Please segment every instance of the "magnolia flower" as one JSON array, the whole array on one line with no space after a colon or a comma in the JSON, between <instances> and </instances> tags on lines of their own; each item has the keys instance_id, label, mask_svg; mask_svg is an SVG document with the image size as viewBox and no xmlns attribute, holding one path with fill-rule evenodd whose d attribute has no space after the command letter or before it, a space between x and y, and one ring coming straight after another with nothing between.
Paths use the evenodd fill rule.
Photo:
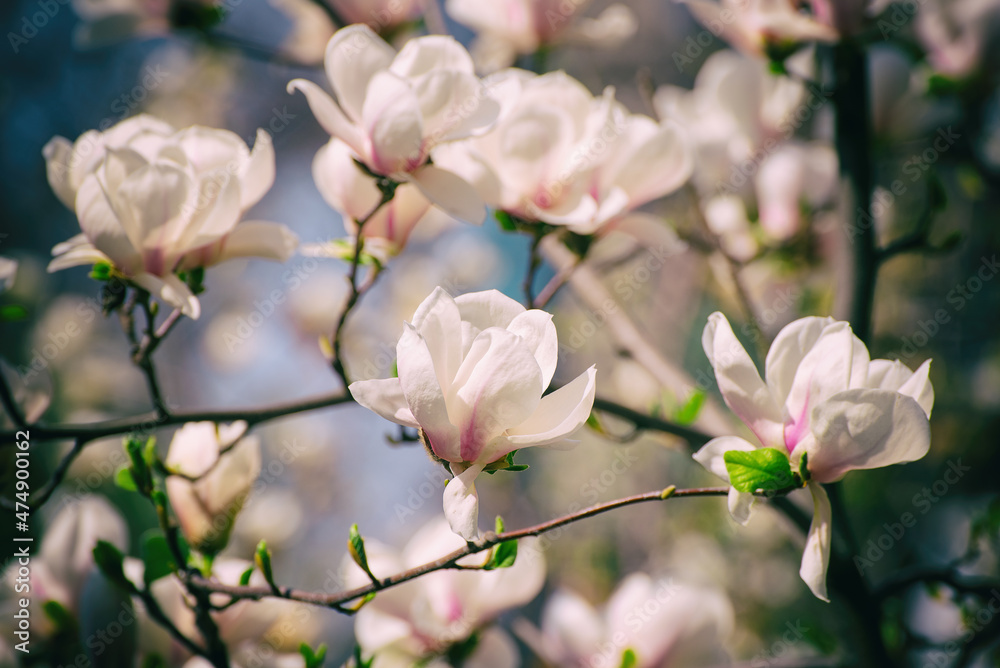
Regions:
<instances>
[{"instance_id":1,"label":"magnolia flower","mask_svg":"<svg viewBox=\"0 0 1000 668\"><path fill-rule=\"evenodd\" d=\"M317 153L313 162L313 176L320 193L329 205L341 213L347 233L353 237L358 233L357 221L365 219L381 202L381 194L373 178L365 173L355 164L350 148L339 139L334 138ZM396 190L392 200L379 208L363 225L361 233L365 240L365 251L384 260L402 249L414 227L430 209L431 203L416 186L410 183L403 183Z\"/></svg>"},{"instance_id":2,"label":"magnolia flower","mask_svg":"<svg viewBox=\"0 0 1000 668\"><path fill-rule=\"evenodd\" d=\"M445 6L450 17L476 31L479 35L473 47L473 53L482 70L495 71L512 64L518 55L533 54L541 48L561 43L577 44L605 48L615 48L636 32L637 21L633 12L623 4L617 3L610 5L596 18L576 20L576 15L589 3L584 0L565 2L561 0L501 0L485 3L474 0L448 0Z\"/></svg>"},{"instance_id":3,"label":"magnolia flower","mask_svg":"<svg viewBox=\"0 0 1000 668\"><path fill-rule=\"evenodd\" d=\"M298 242L293 233L281 224L255 221L238 224L243 214L263 197L274 180L274 156L270 135L259 129L252 153L238 136L232 132L195 126L179 131L152 116L141 115L120 122L105 132L88 131L74 143L57 136L44 147L49 182L60 200L76 212L83 233L55 246L49 271L107 261L128 280L196 319L200 312L199 300L174 272L209 266L236 257L258 257L287 261Z\"/></svg>"},{"instance_id":4,"label":"magnolia flower","mask_svg":"<svg viewBox=\"0 0 1000 668\"><path fill-rule=\"evenodd\" d=\"M833 148L825 144L805 145L790 143L780 147L763 160L755 180L756 198L760 224L763 230L772 240L784 241L795 235L801 227L803 202L814 208L831 201L836 194L838 183L838 158Z\"/></svg>"},{"instance_id":5,"label":"magnolia flower","mask_svg":"<svg viewBox=\"0 0 1000 668\"><path fill-rule=\"evenodd\" d=\"M425 0L324 0L347 24L367 24L377 32L389 31L409 21L416 20L422 14Z\"/></svg>"},{"instance_id":6,"label":"magnolia flower","mask_svg":"<svg viewBox=\"0 0 1000 668\"><path fill-rule=\"evenodd\" d=\"M670 580L657 581L642 573L634 573L622 580L601 610L596 610L582 597L568 589L557 590L545 605L540 632L526 624L521 624L522 636L548 664L572 668L618 668L623 665L623 655L627 649L635 654L635 668L679 668L696 665L716 665L725 658L719 645L731 634L734 624L734 613L728 598L719 591L676 584Z\"/></svg>"},{"instance_id":7,"label":"magnolia flower","mask_svg":"<svg viewBox=\"0 0 1000 668\"><path fill-rule=\"evenodd\" d=\"M743 57L732 51L719 51L710 56L699 70L692 90L669 85L658 88L654 97L654 105L660 118L674 121L682 128L696 155L694 181L700 191L731 194L744 186L757 167L761 151L771 151L782 142L791 138L803 122L795 115L807 106L811 115L825 103L825 98L813 91L807 100L804 85L792 78L771 73L763 62Z\"/></svg>"},{"instance_id":8,"label":"magnolia flower","mask_svg":"<svg viewBox=\"0 0 1000 668\"><path fill-rule=\"evenodd\" d=\"M489 571L475 570L466 571L450 570L437 571L385 591L363 606L356 616L355 635L364 657L374 656L374 668L406 667L424 664L444 655L450 647L479 634L475 652L463 665L497 668L512 668L519 665L517 651L509 637L500 630L485 627L504 611L527 604L538 594L544 584L545 564L534 540L521 540L514 566ZM400 553L371 539L365 542L369 567L376 576L382 578L437 559L465 545L465 541L453 533L444 518L437 518L421 528ZM351 559L345 559L344 574L348 587L360 586L371 582L368 577ZM483 555L472 555L459 563L466 565L482 564Z\"/></svg>"},{"instance_id":9,"label":"magnolia flower","mask_svg":"<svg viewBox=\"0 0 1000 668\"><path fill-rule=\"evenodd\" d=\"M588 235L628 214L633 209L676 190L691 174L691 157L677 127L671 123L658 124L646 116L631 114L613 98L613 89L607 89L602 97L595 99L582 84L561 71L538 76L522 70L508 70L485 80L498 98L505 101L496 128L484 136L441 149L434 157L437 163L454 169L474 182L485 200L490 204L527 220L567 226L575 232Z\"/></svg>"},{"instance_id":10,"label":"magnolia flower","mask_svg":"<svg viewBox=\"0 0 1000 668\"><path fill-rule=\"evenodd\" d=\"M187 423L175 433L168 450L166 466L174 474L167 477L166 486L168 496L186 539L198 550L213 554L225 547L235 519L260 471L261 463L260 443L256 436L243 437L247 427L245 422L240 421L227 426L209 422Z\"/></svg>"},{"instance_id":11,"label":"magnolia flower","mask_svg":"<svg viewBox=\"0 0 1000 668\"><path fill-rule=\"evenodd\" d=\"M780 331L766 357L765 383L721 312L710 316L701 340L726 403L756 436L757 444L736 436L719 437L709 442L693 457L713 474L730 481L724 458L725 452L772 448L788 456L794 472L806 456L810 489L814 502L814 514L799 574L817 597L827 601L826 574L830 554L831 522L830 504L822 484L838 481L850 470L870 469L917 460L927 453L930 443L929 417L935 396L928 378L929 359L913 372L899 361L871 360L864 344L853 334L848 323L820 317L808 317L793 322ZM736 521L747 522L754 496L730 489L729 508Z\"/></svg>"},{"instance_id":12,"label":"magnolia flower","mask_svg":"<svg viewBox=\"0 0 1000 668\"><path fill-rule=\"evenodd\" d=\"M82 595L87 582L97 571L92 552L98 541L105 541L124 551L128 545L128 529L120 515L106 500L98 496L87 496L76 500L68 501L52 519L48 525L38 553L32 556L30 566L30 617L40 633L46 636L53 631L52 623L41 607L48 601L55 601L74 614L80 609ZM25 595L18 587L18 561L14 559L5 574L4 580L18 598Z\"/></svg>"},{"instance_id":13,"label":"magnolia flower","mask_svg":"<svg viewBox=\"0 0 1000 668\"><path fill-rule=\"evenodd\" d=\"M289 83L288 91L303 91L316 118L326 131L343 141L372 172L417 186L430 200L458 219L482 223L486 211L479 196L462 178L429 162L432 150L438 145L487 131L495 119L499 108L476 77L470 55L454 38L434 35L413 39L398 53L365 25L351 25L336 32L326 47L325 67L336 101L310 80L296 79Z\"/></svg>"},{"instance_id":14,"label":"magnolia flower","mask_svg":"<svg viewBox=\"0 0 1000 668\"><path fill-rule=\"evenodd\" d=\"M973 74L979 67L988 67L991 60L997 53L996 40L1000 27L1000 5L994 0L955 0L947 2L940 0L933 0L922 4L916 18L915 28L917 37L927 52L928 60L934 69L950 77L959 78Z\"/></svg>"},{"instance_id":15,"label":"magnolia flower","mask_svg":"<svg viewBox=\"0 0 1000 668\"><path fill-rule=\"evenodd\" d=\"M445 486L444 510L453 531L470 540L478 534L478 494L474 482L483 469L517 449L533 446L554 446L564 442L586 422L594 401L596 372L593 366L563 388L542 397L554 374L558 355L558 341L551 315L540 310L529 310L495 290L468 294L454 298L439 287L421 303L397 344L398 378L359 381L349 385L350 392L361 405L398 424L420 429L425 444L434 457L445 462L455 477Z\"/></svg>"},{"instance_id":16,"label":"magnolia flower","mask_svg":"<svg viewBox=\"0 0 1000 668\"><path fill-rule=\"evenodd\" d=\"M822 42L834 42L840 38L837 30L800 10L800 3L789 0L678 0L687 6L697 20L718 36L746 54L757 56L783 57L794 51L801 43L817 41Z\"/></svg>"}]
</instances>

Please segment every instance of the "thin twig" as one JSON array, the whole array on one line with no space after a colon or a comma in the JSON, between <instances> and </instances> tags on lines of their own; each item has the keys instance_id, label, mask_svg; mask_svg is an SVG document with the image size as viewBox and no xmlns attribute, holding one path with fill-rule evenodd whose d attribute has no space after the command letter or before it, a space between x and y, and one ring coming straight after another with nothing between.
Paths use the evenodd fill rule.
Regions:
<instances>
[{"instance_id":1,"label":"thin twig","mask_svg":"<svg viewBox=\"0 0 1000 668\"><path fill-rule=\"evenodd\" d=\"M523 291L525 296L526 308L531 309L536 308L533 293L533 286L539 269L541 265L541 259L539 255L539 246L545 235L539 232L535 232L532 238L529 254L529 259L527 271L523 283Z\"/></svg>"},{"instance_id":2,"label":"thin twig","mask_svg":"<svg viewBox=\"0 0 1000 668\"><path fill-rule=\"evenodd\" d=\"M286 588L279 588L277 592L269 586L238 586L222 584L193 573L187 575L187 582L190 587L208 592L225 594L235 599L257 600L269 597L277 597L325 607L339 608L345 603L359 599L367 595L414 579L432 572L460 567L457 562L470 555L485 551L502 542L537 536L580 520L595 516L614 509L641 503L685 497L724 496L728 494L728 487L693 488L680 490L670 487L664 489L627 497L594 506L527 528L498 534L490 532L441 558L354 589L331 594Z\"/></svg>"},{"instance_id":3,"label":"thin twig","mask_svg":"<svg viewBox=\"0 0 1000 668\"><path fill-rule=\"evenodd\" d=\"M3 406L5 411L10 417L16 427L21 428L29 427L26 417L21 411L15 400L12 389L8 383L6 375L0 370L0 402ZM14 440L13 435L9 439L5 439L5 441L13 444Z\"/></svg>"},{"instance_id":4,"label":"thin twig","mask_svg":"<svg viewBox=\"0 0 1000 668\"><path fill-rule=\"evenodd\" d=\"M346 304L339 317L332 336L332 365L334 370L343 382L345 390L350 383L341 356L343 331L348 317L361 298L374 282L374 277L362 287L358 285L357 279L364 246L363 227L381 208L392 200L396 189L392 186L383 186L381 190L382 196L377 205L362 219L356 222L355 245L349 273L349 279L351 290Z\"/></svg>"}]
</instances>

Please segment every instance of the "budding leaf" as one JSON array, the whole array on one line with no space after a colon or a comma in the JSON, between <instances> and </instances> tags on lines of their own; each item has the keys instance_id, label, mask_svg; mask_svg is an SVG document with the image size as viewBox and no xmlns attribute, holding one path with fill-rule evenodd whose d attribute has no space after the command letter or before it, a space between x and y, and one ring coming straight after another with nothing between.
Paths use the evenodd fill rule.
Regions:
<instances>
[{"instance_id":1,"label":"budding leaf","mask_svg":"<svg viewBox=\"0 0 1000 668\"><path fill-rule=\"evenodd\" d=\"M631 649L626 649L623 653L620 668L634 668L637 664L637 658L635 652Z\"/></svg>"},{"instance_id":2,"label":"budding leaf","mask_svg":"<svg viewBox=\"0 0 1000 668\"><path fill-rule=\"evenodd\" d=\"M244 571L240 576L239 585L242 586L247 586L249 583L252 576L254 569L253 565Z\"/></svg>"},{"instance_id":3,"label":"budding leaf","mask_svg":"<svg viewBox=\"0 0 1000 668\"><path fill-rule=\"evenodd\" d=\"M135 587L125 576L123 570L123 556L116 546L106 541L98 541L92 552L95 564L110 582L130 593L135 592Z\"/></svg>"},{"instance_id":4,"label":"budding leaf","mask_svg":"<svg viewBox=\"0 0 1000 668\"><path fill-rule=\"evenodd\" d=\"M300 644L299 651L305 661L305 668L320 668L324 663L327 651L327 644L320 644L314 652L310 646L304 642Z\"/></svg>"},{"instance_id":5,"label":"budding leaf","mask_svg":"<svg viewBox=\"0 0 1000 668\"><path fill-rule=\"evenodd\" d=\"M751 451L732 450L724 453L724 461L732 486L740 492L752 493L758 490L777 490L789 486L793 480L790 462L785 454L775 448L764 448Z\"/></svg>"},{"instance_id":6,"label":"budding leaf","mask_svg":"<svg viewBox=\"0 0 1000 668\"><path fill-rule=\"evenodd\" d=\"M152 530L144 536L142 548L142 556L144 564L143 580L147 585L178 570L178 567L165 537L159 530Z\"/></svg>"},{"instance_id":7,"label":"budding leaf","mask_svg":"<svg viewBox=\"0 0 1000 668\"><path fill-rule=\"evenodd\" d=\"M684 404L678 410L674 418L676 422L682 425L688 425L694 422L697 418L705 400L706 394L702 389L695 389Z\"/></svg>"},{"instance_id":8,"label":"budding leaf","mask_svg":"<svg viewBox=\"0 0 1000 668\"><path fill-rule=\"evenodd\" d=\"M485 570L492 570L504 568L508 568L514 565L517 556L518 546L516 539L502 542L495 547L490 560L483 568Z\"/></svg>"},{"instance_id":9,"label":"budding leaf","mask_svg":"<svg viewBox=\"0 0 1000 668\"><path fill-rule=\"evenodd\" d=\"M256 549L254 559L256 565L263 575L266 581L273 589L278 589L274 582L272 565L271 560L271 553L266 544L266 540L261 540Z\"/></svg>"},{"instance_id":10,"label":"budding leaf","mask_svg":"<svg viewBox=\"0 0 1000 668\"><path fill-rule=\"evenodd\" d=\"M512 217L507 213L501 210L495 210L495 217L502 230L507 231L516 231L516 225Z\"/></svg>"},{"instance_id":11,"label":"budding leaf","mask_svg":"<svg viewBox=\"0 0 1000 668\"><path fill-rule=\"evenodd\" d=\"M116 472L115 479L115 484L119 487L127 491L137 491L137 487L129 467L123 467Z\"/></svg>"},{"instance_id":12,"label":"budding leaf","mask_svg":"<svg viewBox=\"0 0 1000 668\"><path fill-rule=\"evenodd\" d=\"M56 600L48 600L43 603L42 608L44 614L53 624L57 633L63 631L75 633L76 625L76 620L73 613Z\"/></svg>"},{"instance_id":13,"label":"budding leaf","mask_svg":"<svg viewBox=\"0 0 1000 668\"><path fill-rule=\"evenodd\" d=\"M811 478L811 473L808 468L808 453L804 451L800 459L798 473L800 480L803 485L809 482Z\"/></svg>"},{"instance_id":14,"label":"budding leaf","mask_svg":"<svg viewBox=\"0 0 1000 668\"><path fill-rule=\"evenodd\" d=\"M352 558L355 562L368 576L375 584L379 581L369 568L363 539L360 535L357 524L353 524L350 528L349 535L348 548Z\"/></svg>"}]
</instances>

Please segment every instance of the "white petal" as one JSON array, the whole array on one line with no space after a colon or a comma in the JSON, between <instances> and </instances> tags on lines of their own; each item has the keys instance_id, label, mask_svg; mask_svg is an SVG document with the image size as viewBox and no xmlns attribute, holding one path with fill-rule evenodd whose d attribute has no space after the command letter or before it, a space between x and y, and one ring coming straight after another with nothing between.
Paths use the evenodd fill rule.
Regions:
<instances>
[{"instance_id":1,"label":"white petal","mask_svg":"<svg viewBox=\"0 0 1000 668\"><path fill-rule=\"evenodd\" d=\"M341 106L349 117L360 123L365 96L372 78L379 72L388 69L397 55L394 49L364 24L356 24L341 29L331 38L326 48L325 61L325 68L331 84Z\"/></svg>"},{"instance_id":2,"label":"white petal","mask_svg":"<svg viewBox=\"0 0 1000 668\"><path fill-rule=\"evenodd\" d=\"M419 428L420 426L407 404L398 377L387 379L375 379L353 382L349 387L350 393L360 405L395 423L414 428Z\"/></svg>"},{"instance_id":3,"label":"white petal","mask_svg":"<svg viewBox=\"0 0 1000 668\"><path fill-rule=\"evenodd\" d=\"M362 123L370 141L369 166L375 171L382 174L404 173L414 170L426 160L423 132L423 124L416 95L406 81L386 70L376 74L370 82L362 111Z\"/></svg>"},{"instance_id":4,"label":"white petal","mask_svg":"<svg viewBox=\"0 0 1000 668\"><path fill-rule=\"evenodd\" d=\"M505 329L521 337L532 351L542 371L543 386L547 387L551 381L555 371L558 359L558 341L556 329L550 314L538 309L532 309L517 316Z\"/></svg>"},{"instance_id":5,"label":"white petal","mask_svg":"<svg viewBox=\"0 0 1000 668\"><path fill-rule=\"evenodd\" d=\"M162 277L155 276L148 273L139 273L129 279L151 294L158 297L171 306L181 309L182 313L193 320L200 317L200 303L190 290L186 284L173 274Z\"/></svg>"},{"instance_id":6,"label":"white petal","mask_svg":"<svg viewBox=\"0 0 1000 668\"><path fill-rule=\"evenodd\" d=\"M109 257L95 248L89 242L69 247L62 246L64 252L56 252L62 244L53 248L54 257L47 267L49 273L72 267L83 265L91 265L101 261L114 263Z\"/></svg>"},{"instance_id":7,"label":"white petal","mask_svg":"<svg viewBox=\"0 0 1000 668\"><path fill-rule=\"evenodd\" d=\"M392 64L391 70L402 77L415 78L437 70L453 70L470 74L474 74L474 67L471 57L463 46L451 36L430 35L411 40L402 49Z\"/></svg>"},{"instance_id":8,"label":"white petal","mask_svg":"<svg viewBox=\"0 0 1000 668\"><path fill-rule=\"evenodd\" d=\"M458 175L432 165L425 165L412 173L412 181L430 201L451 216L459 220L479 225L485 221L486 215L485 203L473 187Z\"/></svg>"},{"instance_id":9,"label":"white petal","mask_svg":"<svg viewBox=\"0 0 1000 668\"><path fill-rule=\"evenodd\" d=\"M520 664L520 655L516 645L510 636L495 626L492 626L483 631L472 655L462 663L465 668L517 668Z\"/></svg>"},{"instance_id":10,"label":"white petal","mask_svg":"<svg viewBox=\"0 0 1000 668\"><path fill-rule=\"evenodd\" d=\"M837 394L814 408L811 419L815 443L809 448L808 468L818 482L834 482L851 470L876 468L920 459L928 452L930 444L930 431L927 415L914 398L893 391L866 389L853 389Z\"/></svg>"},{"instance_id":11,"label":"white petal","mask_svg":"<svg viewBox=\"0 0 1000 668\"><path fill-rule=\"evenodd\" d=\"M463 461L459 449L458 429L449 421L448 408L434 366L434 361L426 344L412 325L407 324L397 346L397 362L399 379L406 402L429 441L430 447L437 456L451 462Z\"/></svg>"},{"instance_id":12,"label":"white petal","mask_svg":"<svg viewBox=\"0 0 1000 668\"><path fill-rule=\"evenodd\" d=\"M762 380L753 362L741 344L736 338L728 321L720 312L711 314L703 334L703 346L713 366L718 384L726 403L754 433L765 447L782 447L782 413L774 400L767 385Z\"/></svg>"},{"instance_id":13,"label":"white petal","mask_svg":"<svg viewBox=\"0 0 1000 668\"><path fill-rule=\"evenodd\" d=\"M129 239L116 213L112 208L97 176L92 174L83 181L78 193L76 211L82 231L97 250L111 259L114 264L127 273L131 273L141 268L142 258Z\"/></svg>"},{"instance_id":14,"label":"white petal","mask_svg":"<svg viewBox=\"0 0 1000 668\"><path fill-rule=\"evenodd\" d=\"M767 354L765 365L765 374L767 382L776 401L783 406L789 394L799 366L805 356L816 343L824 330L835 322L831 317L806 317L794 321L783 328L774 339Z\"/></svg>"},{"instance_id":15,"label":"white petal","mask_svg":"<svg viewBox=\"0 0 1000 668\"><path fill-rule=\"evenodd\" d=\"M287 89L289 93L298 90L306 96L309 106L320 125L331 135L339 138L349 146L360 156L367 156L367 149L361 131L344 113L334 100L319 86L313 82L303 79L296 79L289 82Z\"/></svg>"},{"instance_id":16,"label":"white petal","mask_svg":"<svg viewBox=\"0 0 1000 668\"><path fill-rule=\"evenodd\" d=\"M560 441L569 437L585 424L592 410L596 388L596 367L592 367L565 386L542 398L536 410L527 420L507 431L509 443L519 447L534 445L546 445Z\"/></svg>"},{"instance_id":17,"label":"white petal","mask_svg":"<svg viewBox=\"0 0 1000 668\"><path fill-rule=\"evenodd\" d=\"M934 398L934 391L929 379L929 371L931 360L927 360L915 371L911 371L901 361L873 360L869 368L868 380L866 386L873 389L893 390L912 397L917 400L929 417L933 408Z\"/></svg>"},{"instance_id":18,"label":"white petal","mask_svg":"<svg viewBox=\"0 0 1000 668\"><path fill-rule=\"evenodd\" d=\"M744 439L734 436L725 436L712 439L702 447L693 455L694 459L710 472L729 483L730 479L724 460L724 453L730 451L752 451L758 448Z\"/></svg>"},{"instance_id":19,"label":"white petal","mask_svg":"<svg viewBox=\"0 0 1000 668\"><path fill-rule=\"evenodd\" d=\"M356 220L363 219L380 203L381 195L373 178L363 173L354 161L355 157L349 146L340 139L333 138L317 152L312 164L312 170L314 182L327 204L347 217ZM398 188L396 197L400 196Z\"/></svg>"},{"instance_id":20,"label":"white petal","mask_svg":"<svg viewBox=\"0 0 1000 668\"><path fill-rule=\"evenodd\" d=\"M218 431L214 422L198 422L184 424L174 435L169 446L166 461L166 467L192 477L197 477L202 475L214 466L219 456L220 445Z\"/></svg>"},{"instance_id":21,"label":"white petal","mask_svg":"<svg viewBox=\"0 0 1000 668\"><path fill-rule=\"evenodd\" d=\"M257 257L282 262L288 262L298 246L298 238L289 228L282 224L264 221L245 221L238 224L224 239L219 253L212 261L212 265L238 257Z\"/></svg>"},{"instance_id":22,"label":"white petal","mask_svg":"<svg viewBox=\"0 0 1000 668\"><path fill-rule=\"evenodd\" d=\"M273 184L275 176L275 157L272 138L264 129L258 129L254 146L249 158L240 174L240 208L244 212L263 198Z\"/></svg>"},{"instance_id":23,"label":"white petal","mask_svg":"<svg viewBox=\"0 0 1000 668\"><path fill-rule=\"evenodd\" d=\"M812 482L808 485L814 501L814 512L801 562L800 576L817 598L829 602L827 593L826 578L831 549L832 515L830 501L824 488L818 482Z\"/></svg>"},{"instance_id":24,"label":"white petal","mask_svg":"<svg viewBox=\"0 0 1000 668\"><path fill-rule=\"evenodd\" d=\"M517 301L497 290L494 289L461 295L455 298L455 303L458 305L462 320L471 324L477 332L492 327L507 328L516 317L526 311L525 307Z\"/></svg>"},{"instance_id":25,"label":"white petal","mask_svg":"<svg viewBox=\"0 0 1000 668\"><path fill-rule=\"evenodd\" d=\"M477 336L455 377L451 392L448 397L448 406L451 422L459 428L461 443L460 457L465 461L477 461L489 453L488 448L493 440L513 426L519 425L535 412L540 402L543 387L540 369L531 351L519 337L504 329L493 327L485 330Z\"/></svg>"},{"instance_id":26,"label":"white petal","mask_svg":"<svg viewBox=\"0 0 1000 668\"><path fill-rule=\"evenodd\" d=\"M462 361L462 351L459 345L461 333L461 321L458 308L450 294L441 287L437 287L420 305L413 316L412 324L426 344L431 356L440 386L446 395Z\"/></svg>"},{"instance_id":27,"label":"white petal","mask_svg":"<svg viewBox=\"0 0 1000 668\"><path fill-rule=\"evenodd\" d=\"M448 482L445 488L443 500L444 513L453 532L468 540L473 540L479 535L478 522L478 493L475 486L475 479L481 472L486 463L480 463L472 466Z\"/></svg>"},{"instance_id":28,"label":"white petal","mask_svg":"<svg viewBox=\"0 0 1000 668\"><path fill-rule=\"evenodd\" d=\"M750 518L754 506L757 500L752 494L740 492L734 488L730 488L728 495L728 508L731 515L736 522L742 525L746 525Z\"/></svg>"},{"instance_id":29,"label":"white petal","mask_svg":"<svg viewBox=\"0 0 1000 668\"><path fill-rule=\"evenodd\" d=\"M48 181L54 192L64 204L73 211L76 197L76 190L70 182L70 159L72 152L72 143L60 136L56 136L43 147L43 155L46 161L46 169Z\"/></svg>"}]
</instances>

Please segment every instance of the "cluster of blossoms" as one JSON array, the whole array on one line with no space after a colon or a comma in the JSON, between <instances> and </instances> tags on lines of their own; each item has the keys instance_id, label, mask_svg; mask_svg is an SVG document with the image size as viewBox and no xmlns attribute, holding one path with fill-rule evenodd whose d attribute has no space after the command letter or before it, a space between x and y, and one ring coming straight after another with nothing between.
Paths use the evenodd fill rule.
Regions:
<instances>
[{"instance_id":1,"label":"cluster of blossoms","mask_svg":"<svg viewBox=\"0 0 1000 668\"><path fill-rule=\"evenodd\" d=\"M288 92L301 92L330 139L314 156L314 183L358 244L383 261L401 251L415 226L433 208L476 225L493 209L526 224L544 224L588 236L662 222L638 210L692 182L707 224L731 259L750 260L761 243L784 243L800 232L806 214L831 202L836 186L837 159L828 144L797 141L794 134L826 95L770 70L757 56L785 59L804 42L831 42L856 33L883 9L880 3L811 1L808 16L793 2L688 0L693 13L743 52L723 51L707 59L692 92L664 86L654 95L658 120L626 110L610 87L597 96L564 72L541 74L507 67L517 56L578 39L613 42L635 30L630 14L614 5L599 18L572 23L578 4L564 14L561 3L523 0L490 4L448 0L448 12L480 32L479 54L497 66L487 76L456 39L435 35L411 39L398 51L382 37L419 14L416 3L402 3L374 28L360 23L337 30L325 45L324 66L331 93L307 78L290 81ZM397 424L416 430L429 455L453 476L443 490L443 516L424 527L401 553L370 540L363 564L354 553L341 568L346 586L359 586L432 561L480 540L478 479L482 473L518 469L513 454L526 447L566 448L591 415L596 395L596 367L549 393L560 350L552 316L492 290L454 296L438 287L417 308L396 344L396 376L356 381L347 388L356 403ZM755 442L733 434L712 439L693 458L729 484L729 511L745 524L758 497L808 488L815 508L799 573L815 596L825 601L832 535L830 502L824 487L851 472L918 460L929 451L932 401L928 361L914 371L899 362L874 359L846 322L808 316L781 330L767 354L763 379L722 313L713 313L701 338L725 404L744 422ZM142 114L72 142L57 136L45 148L49 182L61 201L76 213L82 233L54 247L50 271L89 263L197 319L202 269L231 259L251 256L286 262L299 246L296 236L282 224L243 219L274 183L274 154L269 134L260 130L251 148L232 132L200 127L179 130ZM359 603L356 632L361 658L375 666L442 666L459 651L466 666L515 667L519 658L511 637L493 624L503 612L531 602L543 588L546 566L536 543L525 539L513 567L485 571L473 556ZM600 612L572 591L552 595L539 628L520 624L521 639L554 665L661 666L719 660L718 644L733 628L733 608L722 593L634 574L625 579ZM163 464L166 494L186 543L210 560L223 550L262 466L260 444L243 423L198 422L177 430ZM88 514L113 512L81 504L72 520L56 520L35 572L41 597L75 611L96 572L90 548L98 538L124 550L127 539L120 517L91 528ZM228 647L259 637L280 613L236 603L214 615ZM200 632L181 581L172 575L158 582L157 603L192 638ZM219 559L210 572L220 583L246 583L247 564ZM633 629L628 611L655 602L654 622ZM962 69L963 58L943 45L934 53L942 68ZM337 12L359 22L366 19L358 3L328 0ZM128 561L125 574L136 583L145 580L141 562Z\"/></svg>"}]
</instances>

